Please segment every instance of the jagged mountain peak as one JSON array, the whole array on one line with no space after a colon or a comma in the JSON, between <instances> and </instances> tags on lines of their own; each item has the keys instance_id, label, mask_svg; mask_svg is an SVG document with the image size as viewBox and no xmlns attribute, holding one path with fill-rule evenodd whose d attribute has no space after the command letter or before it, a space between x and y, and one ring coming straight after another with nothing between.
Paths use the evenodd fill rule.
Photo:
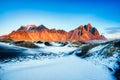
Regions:
<instances>
[{"instance_id":1,"label":"jagged mountain peak","mask_svg":"<svg viewBox=\"0 0 120 80\"><path fill-rule=\"evenodd\" d=\"M43 25L35 26L37 25L31 25L21 26L18 30L13 32L7 35L9 36L6 37L11 38L14 40L21 40L36 41L40 41L38 40L47 41L69 41L67 40L72 41L72 40L81 41L94 40L98 39L97 40L101 39L105 39L105 37L100 35L97 29L93 27L92 26L91 24L87 24L87 25L82 26L84 25L82 25L77 28L74 29L68 32L63 30L56 30L55 28L51 29L49 29L45 26Z\"/></svg>"},{"instance_id":2,"label":"jagged mountain peak","mask_svg":"<svg viewBox=\"0 0 120 80\"><path fill-rule=\"evenodd\" d=\"M48 28L43 25L36 26L35 24L31 24L29 25L22 26L17 30L22 30L26 31L33 30L41 30L45 29L48 30Z\"/></svg>"},{"instance_id":3,"label":"jagged mountain peak","mask_svg":"<svg viewBox=\"0 0 120 80\"><path fill-rule=\"evenodd\" d=\"M98 30L94 27L92 27L92 26L89 22L88 24L83 26L84 25L82 25L75 29L75 30L79 30L78 31L86 34L86 32L90 33L94 35L100 35Z\"/></svg>"},{"instance_id":4,"label":"jagged mountain peak","mask_svg":"<svg viewBox=\"0 0 120 80\"><path fill-rule=\"evenodd\" d=\"M84 28L88 31L89 31L93 28L91 24L90 23L86 25L84 25Z\"/></svg>"},{"instance_id":5,"label":"jagged mountain peak","mask_svg":"<svg viewBox=\"0 0 120 80\"><path fill-rule=\"evenodd\" d=\"M48 31L48 28L42 24L40 25L36 28L36 30L40 30L47 29Z\"/></svg>"},{"instance_id":6,"label":"jagged mountain peak","mask_svg":"<svg viewBox=\"0 0 120 80\"><path fill-rule=\"evenodd\" d=\"M34 24L30 24L30 25L21 26L18 30L33 30L31 29L38 27Z\"/></svg>"},{"instance_id":7,"label":"jagged mountain peak","mask_svg":"<svg viewBox=\"0 0 120 80\"><path fill-rule=\"evenodd\" d=\"M81 25L75 29L77 29L80 30L84 28L86 31L89 31L93 28L91 24L89 23L86 25Z\"/></svg>"}]
</instances>

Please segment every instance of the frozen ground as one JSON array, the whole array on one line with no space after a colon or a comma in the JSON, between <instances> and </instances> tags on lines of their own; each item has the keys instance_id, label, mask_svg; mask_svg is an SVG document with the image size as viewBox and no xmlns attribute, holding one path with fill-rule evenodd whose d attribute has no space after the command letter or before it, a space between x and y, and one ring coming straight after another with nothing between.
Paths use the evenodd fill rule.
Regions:
<instances>
[{"instance_id":1,"label":"frozen ground","mask_svg":"<svg viewBox=\"0 0 120 80\"><path fill-rule=\"evenodd\" d=\"M33 49L21 47L16 46L4 43L0 43L0 50L4 52L3 53L7 54L8 53L8 55L7 57L14 52L16 52L13 54L20 53L24 54L20 59L16 58L15 59L15 61L12 57L12 61L5 63L1 63L0 61L0 80L116 80L113 75L113 74L109 69L108 71L108 67L112 69L114 68L114 65L116 65L116 54L109 58L103 58L103 56L98 54L100 50L107 46L108 45L100 45L89 50L88 53L92 54L93 56L88 57L84 59L76 56L75 53L80 53L81 51L81 47L69 47L68 45L64 46L59 45L61 44L55 43L51 43L54 45L52 46L47 46L43 44L36 44L41 48ZM19 57L19 55L15 56L11 56L13 57ZM73 52L73 54L69 54L69 53ZM32 57L31 59L29 56L29 55ZM26 57L24 56L28 56L28 58L27 57ZM27 58L27 60L25 60L26 58ZM62 54L63 56L60 55ZM25 58L25 59L21 59L24 58ZM7 52L11 52L9 53ZM67 56L64 56L65 55ZM37 57L39 58L36 58ZM34 59L35 58L37 59ZM18 61L19 60L21 61Z\"/></svg>"},{"instance_id":2,"label":"frozen ground","mask_svg":"<svg viewBox=\"0 0 120 80\"><path fill-rule=\"evenodd\" d=\"M50 59L42 60L33 60L25 62L16 63L12 63L2 64L2 71L0 77L1 75L1 80L115 80L111 73L104 66L100 65L96 65L88 61L86 61L77 57L73 55L70 56L64 57L63 57L55 59Z\"/></svg>"},{"instance_id":3,"label":"frozen ground","mask_svg":"<svg viewBox=\"0 0 120 80\"><path fill-rule=\"evenodd\" d=\"M43 47L39 50L47 53L51 53L49 52L57 54L65 53L69 53L77 49L76 47L68 47L67 45L65 46L60 46L60 44L55 43L51 43L54 45L52 46L46 46L43 44L35 44L39 46L39 47Z\"/></svg>"}]
</instances>

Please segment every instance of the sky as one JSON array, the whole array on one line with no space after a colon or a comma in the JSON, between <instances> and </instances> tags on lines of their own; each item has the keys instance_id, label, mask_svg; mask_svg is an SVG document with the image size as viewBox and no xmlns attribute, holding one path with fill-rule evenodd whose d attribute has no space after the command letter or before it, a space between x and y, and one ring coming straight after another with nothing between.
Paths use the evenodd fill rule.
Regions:
<instances>
[{"instance_id":1,"label":"sky","mask_svg":"<svg viewBox=\"0 0 120 80\"><path fill-rule=\"evenodd\" d=\"M96 27L100 33L104 35L108 38L120 38L120 0L0 0L0 35L7 34L14 30L16 30L22 25L34 24L39 25L43 24L44 25L49 28L64 29L64 30L69 31L81 25L85 25L86 24L91 23L93 27Z\"/></svg>"}]
</instances>

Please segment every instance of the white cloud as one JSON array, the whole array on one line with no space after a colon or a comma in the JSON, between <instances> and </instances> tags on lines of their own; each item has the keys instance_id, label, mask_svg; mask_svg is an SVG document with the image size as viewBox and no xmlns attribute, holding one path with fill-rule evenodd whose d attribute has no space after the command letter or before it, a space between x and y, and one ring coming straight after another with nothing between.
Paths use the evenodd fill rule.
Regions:
<instances>
[{"instance_id":1,"label":"white cloud","mask_svg":"<svg viewBox=\"0 0 120 80\"><path fill-rule=\"evenodd\" d=\"M116 32L116 33L109 34L105 34L105 36L109 39L120 39L120 32Z\"/></svg>"}]
</instances>

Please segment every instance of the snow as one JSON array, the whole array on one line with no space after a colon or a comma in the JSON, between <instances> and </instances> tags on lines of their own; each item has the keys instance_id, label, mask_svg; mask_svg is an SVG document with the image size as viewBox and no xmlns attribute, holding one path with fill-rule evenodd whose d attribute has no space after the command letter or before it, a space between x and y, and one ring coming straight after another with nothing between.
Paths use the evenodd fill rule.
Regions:
<instances>
[{"instance_id":1,"label":"snow","mask_svg":"<svg viewBox=\"0 0 120 80\"><path fill-rule=\"evenodd\" d=\"M69 56L60 58L52 59L47 59L40 61L42 60L33 60L24 62L14 63L9 63L3 64L1 65L3 70L4 70L1 75L1 80L32 80L115 80L114 78L106 68L107 67L105 67L101 65L96 65L89 61L84 60L73 55Z\"/></svg>"},{"instance_id":2,"label":"snow","mask_svg":"<svg viewBox=\"0 0 120 80\"><path fill-rule=\"evenodd\" d=\"M12 45L14 44L8 43L0 42L0 46L7 48L16 49L26 49L28 48L18 46Z\"/></svg>"},{"instance_id":3,"label":"snow","mask_svg":"<svg viewBox=\"0 0 120 80\"><path fill-rule=\"evenodd\" d=\"M41 48L30 49L32 48L27 48L11 45L7 43L0 43L1 46L4 47L17 50L23 50L21 51L25 54L39 54L43 53L47 54L51 53L60 56L58 55L64 54L68 54L71 52L73 52L73 54L71 55L57 57L53 55L52 58L50 56L46 56L42 58L35 59L23 60L22 62L18 61L16 61L5 63L0 63L0 80L28 80L26 79L31 80L115 80L115 79L112 74L113 73L108 70L108 67L112 69L113 71L117 66L117 64L116 63L118 54L117 52L112 56L108 58L104 58L104 55L100 55L99 52L102 49L109 45L100 45L93 48L87 52L93 55L86 58L82 58L75 56L76 53L80 53L81 51L82 46L80 47L72 47L74 46L69 47L70 44L61 47L61 44L53 42L51 44L54 46L47 46L43 43L40 44L36 43L34 43L40 47ZM40 56L42 57L41 54Z\"/></svg>"},{"instance_id":4,"label":"snow","mask_svg":"<svg viewBox=\"0 0 120 80\"><path fill-rule=\"evenodd\" d=\"M99 56L95 57L97 55L87 58L87 60L92 62L96 64L96 65L100 64L107 67L112 69L114 71L118 68L118 64L116 63L117 59L117 58L115 57L119 55L115 54L113 56L108 58L104 58Z\"/></svg>"},{"instance_id":5,"label":"snow","mask_svg":"<svg viewBox=\"0 0 120 80\"><path fill-rule=\"evenodd\" d=\"M99 55L100 50L109 45L100 45L96 47L95 47L90 50L89 50L88 54L92 54L93 55L85 59L92 62L96 64L100 64L112 69L113 71L118 68L118 64L116 63L118 59L119 58L117 58L119 53L117 53L117 52L112 55L114 56L106 57L105 58L105 54L104 51L102 55L102 53L100 54ZM109 49L109 48L108 47L108 49Z\"/></svg>"},{"instance_id":6,"label":"snow","mask_svg":"<svg viewBox=\"0 0 120 80\"><path fill-rule=\"evenodd\" d=\"M12 47L13 49L14 45L10 45L10 43L6 43L0 42L0 44L2 47L6 47L6 46L10 48Z\"/></svg>"},{"instance_id":7,"label":"snow","mask_svg":"<svg viewBox=\"0 0 120 80\"><path fill-rule=\"evenodd\" d=\"M54 46L58 46L57 47L61 46L61 44L56 42L52 42L50 43Z\"/></svg>"},{"instance_id":8,"label":"snow","mask_svg":"<svg viewBox=\"0 0 120 80\"><path fill-rule=\"evenodd\" d=\"M33 43L36 45L40 47L45 47L47 46L43 43L39 44L40 43Z\"/></svg>"},{"instance_id":9,"label":"snow","mask_svg":"<svg viewBox=\"0 0 120 80\"><path fill-rule=\"evenodd\" d=\"M85 42L92 43L104 43L109 41L111 40L90 40Z\"/></svg>"},{"instance_id":10,"label":"snow","mask_svg":"<svg viewBox=\"0 0 120 80\"><path fill-rule=\"evenodd\" d=\"M47 46L42 43L43 44L40 44L34 43L40 47L43 47L39 50L46 53L53 53L58 54L65 53L69 53L77 49L76 47L68 47L67 45L65 46L60 46L61 44L53 42L52 41L53 46Z\"/></svg>"},{"instance_id":11,"label":"snow","mask_svg":"<svg viewBox=\"0 0 120 80\"><path fill-rule=\"evenodd\" d=\"M64 53L68 53L73 51L77 49L78 48L73 47L69 47L66 46L62 47L48 47L41 49L41 51L48 52L56 53L57 54Z\"/></svg>"},{"instance_id":12,"label":"snow","mask_svg":"<svg viewBox=\"0 0 120 80\"><path fill-rule=\"evenodd\" d=\"M31 48L25 48L25 47L16 46L12 44L9 44L9 43L2 43L0 42L0 44L2 47L5 47L5 48L15 49L15 50L24 50L23 52L27 54L28 53L28 54L39 54L40 52L44 52L44 53L54 53L54 54L61 54L61 53L66 53L67 54L77 49L76 47L68 47L68 46L63 46L63 47L58 46L59 44L56 43L51 43L54 44L54 46L46 46L45 44L42 43L42 44L37 44L36 42L35 45L39 46L40 48L37 48L35 49L33 48L32 50ZM56 46L55 46L56 45Z\"/></svg>"},{"instance_id":13,"label":"snow","mask_svg":"<svg viewBox=\"0 0 120 80\"><path fill-rule=\"evenodd\" d=\"M63 44L55 42L54 42L50 42L51 45L55 47L59 47ZM41 43L33 43L36 45L40 47L48 47L43 43L45 42Z\"/></svg>"},{"instance_id":14,"label":"snow","mask_svg":"<svg viewBox=\"0 0 120 80\"><path fill-rule=\"evenodd\" d=\"M101 50L102 49L108 45L100 45L98 46L93 48L89 50L89 54L90 53Z\"/></svg>"}]
</instances>

